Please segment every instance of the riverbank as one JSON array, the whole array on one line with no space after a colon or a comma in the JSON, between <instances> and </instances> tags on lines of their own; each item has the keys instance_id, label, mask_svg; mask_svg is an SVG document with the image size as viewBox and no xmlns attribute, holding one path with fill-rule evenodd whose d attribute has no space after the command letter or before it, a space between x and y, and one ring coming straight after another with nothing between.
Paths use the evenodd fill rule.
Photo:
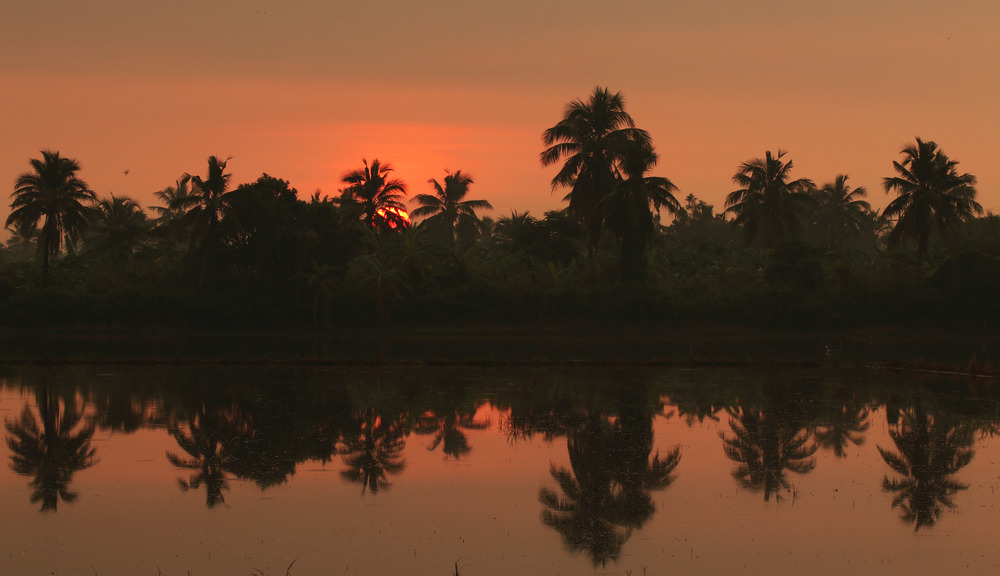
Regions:
<instances>
[{"instance_id":1,"label":"riverbank","mask_svg":"<svg viewBox=\"0 0 1000 576\"><path fill-rule=\"evenodd\" d=\"M717 366L726 365L877 365L895 367L918 367L983 374L998 374L993 357L1000 348L1000 335L947 331L880 329L814 332L781 330L768 331L734 327L716 327L687 330L584 325L420 329L374 328L322 331L92 330L0 330L0 363L123 363L176 364L188 363L397 364L413 363L469 365L478 364L535 364Z\"/></svg>"}]
</instances>

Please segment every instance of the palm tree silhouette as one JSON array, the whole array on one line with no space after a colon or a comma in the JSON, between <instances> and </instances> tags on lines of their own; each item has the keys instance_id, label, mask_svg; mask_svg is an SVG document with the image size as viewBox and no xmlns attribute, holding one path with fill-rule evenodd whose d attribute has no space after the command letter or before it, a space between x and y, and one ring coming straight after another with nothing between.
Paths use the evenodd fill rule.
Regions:
<instances>
[{"instance_id":1,"label":"palm tree silhouette","mask_svg":"<svg viewBox=\"0 0 1000 576\"><path fill-rule=\"evenodd\" d=\"M231 174L225 172L228 160L221 160L212 155L208 160L207 178L203 179L199 176L184 175L191 185L191 191L186 195L177 193L168 206L171 210L181 210L185 212L184 219L190 227L196 243L191 245L191 249L197 249L200 262L199 285L204 284L207 267L213 253L222 242L223 219L231 210L232 191L228 190Z\"/></svg>"},{"instance_id":2,"label":"palm tree silhouette","mask_svg":"<svg viewBox=\"0 0 1000 576\"><path fill-rule=\"evenodd\" d=\"M732 181L741 187L726 197L726 211L735 215L734 222L742 228L747 245L752 245L756 241L764 248L772 248L798 233L801 224L800 220L811 201L808 191L813 187L812 181L804 178L788 181L793 162L781 160L786 152L780 149L775 156L768 150L763 158L752 159L741 164Z\"/></svg>"},{"instance_id":3,"label":"palm tree silhouette","mask_svg":"<svg viewBox=\"0 0 1000 576\"><path fill-rule=\"evenodd\" d=\"M728 437L721 432L726 456L738 464L731 473L744 488L763 492L765 501L769 501L773 494L780 501L782 490L791 490L791 485L786 476L786 470L800 475L811 471L815 466L813 455L817 449L809 430L781 418L777 409L766 415L759 410L739 407L726 409L730 416L730 423L734 436Z\"/></svg>"},{"instance_id":4,"label":"palm tree silhouette","mask_svg":"<svg viewBox=\"0 0 1000 576\"><path fill-rule=\"evenodd\" d=\"M9 435L6 440L11 453L11 469L18 474L32 477L30 502L42 502L41 511L56 511L59 500L70 503L76 500L78 494L69 490L69 485L75 472L91 467L97 462L91 440L95 429L93 421L85 415L85 410L76 402L62 401L49 390L48 386L43 386L36 394L37 413L25 406L18 421L4 423Z\"/></svg>"},{"instance_id":5,"label":"palm tree silhouette","mask_svg":"<svg viewBox=\"0 0 1000 576\"><path fill-rule=\"evenodd\" d=\"M404 182L389 175L393 170L388 163L381 164L378 159L373 160L370 167L367 160L363 159L364 167L346 172L342 177L342 182L351 185L341 191L340 205L347 208L354 207L360 212L360 219L370 228L379 233L406 226L405 222L401 215L406 210L402 201L406 194L406 186Z\"/></svg>"},{"instance_id":6,"label":"palm tree silhouette","mask_svg":"<svg viewBox=\"0 0 1000 576\"><path fill-rule=\"evenodd\" d=\"M954 508L953 495L968 487L953 478L954 474L970 462L974 454L971 445L973 441L973 429L968 425L950 423L946 417L936 418L925 412L919 405L915 407L901 411L895 424L890 424L889 432L898 452L877 447L883 459L899 477L891 479L887 474L883 480L883 490L895 493L892 503L892 508L901 508L900 518L905 522L914 524L914 531L935 525L939 518L943 507Z\"/></svg>"},{"instance_id":7,"label":"palm tree silhouette","mask_svg":"<svg viewBox=\"0 0 1000 576\"><path fill-rule=\"evenodd\" d=\"M605 218L602 202L612 192L617 177L624 172L621 165L626 158L652 149L650 136L646 131L636 128L634 120L625 110L625 102L620 93L612 93L606 88L596 87L587 101L575 100L567 104L563 119L543 133L543 144L549 147L541 153L541 164L546 167L563 159L563 165L552 181L553 190L560 186L570 187L572 191L563 199L569 201L569 212L589 229L591 248L596 247Z\"/></svg>"},{"instance_id":8,"label":"palm tree silhouette","mask_svg":"<svg viewBox=\"0 0 1000 576\"><path fill-rule=\"evenodd\" d=\"M344 461L348 468L340 473L348 481L361 484L363 495L367 491L374 495L380 490L390 487L389 475L399 474L405 469L405 461L402 455L405 444L404 431L402 417L385 419L373 409L367 409L355 417L355 430L350 431L344 441L345 445Z\"/></svg>"},{"instance_id":9,"label":"palm tree silhouette","mask_svg":"<svg viewBox=\"0 0 1000 576\"><path fill-rule=\"evenodd\" d=\"M191 192L189 185L192 177L188 174L184 174L176 181L174 186L169 186L158 191L154 192L154 196L162 202L163 206L152 206L151 209L156 213L161 224L180 218L186 211L179 206L183 206L187 201L183 199L189 196Z\"/></svg>"},{"instance_id":10,"label":"palm tree silhouette","mask_svg":"<svg viewBox=\"0 0 1000 576\"><path fill-rule=\"evenodd\" d=\"M861 237L864 233L873 232L874 215L870 204L864 199L868 191L863 187L852 188L847 184L848 176L841 174L836 177L834 181L825 184L814 193L818 206L816 222L821 237L831 245L841 244L849 239Z\"/></svg>"},{"instance_id":11,"label":"palm tree silhouette","mask_svg":"<svg viewBox=\"0 0 1000 576\"><path fill-rule=\"evenodd\" d=\"M40 248L43 260L43 285L48 283L49 258L59 254L64 237L75 241L87 229L89 210L87 205L95 199L94 194L77 174L80 168L76 160L61 157L58 151L42 150L42 159L30 159L32 171L22 173L15 181L11 213L4 224L18 235L29 240L38 232L38 221L43 220L40 232Z\"/></svg>"},{"instance_id":12,"label":"palm tree silhouette","mask_svg":"<svg viewBox=\"0 0 1000 576\"><path fill-rule=\"evenodd\" d=\"M654 236L661 209L665 209L674 216L683 210L673 193L678 189L668 178L645 175L657 162L657 155L649 148L643 148L622 159L621 167L625 180L617 179L611 194L602 200L607 225L620 241L620 262L623 276L626 280L638 283L645 279L647 246L650 239Z\"/></svg>"},{"instance_id":13,"label":"palm tree silhouette","mask_svg":"<svg viewBox=\"0 0 1000 576\"><path fill-rule=\"evenodd\" d=\"M983 208L975 201L976 191L976 178L969 173L957 174L957 162L948 158L933 141L925 142L916 137L916 144L904 147L901 151L904 157L902 162L893 161L893 166L897 176L883 178L886 194L894 190L898 195L883 211L884 218L898 218L888 237L889 241L894 243L904 238L916 239L918 246L918 260L925 261L931 235L936 232L947 238L949 231L957 225L983 213Z\"/></svg>"},{"instance_id":14,"label":"palm tree silhouette","mask_svg":"<svg viewBox=\"0 0 1000 576\"><path fill-rule=\"evenodd\" d=\"M475 237L478 227L478 219L475 210L492 210L492 206L487 200L465 200L469 187L473 182L472 176L459 170L453 173L447 170L443 186L435 179L427 180L434 187L434 194L420 194L415 196L412 201L420 205L410 215L427 219L421 224L441 229L452 246L458 238L468 240Z\"/></svg>"},{"instance_id":15,"label":"palm tree silhouette","mask_svg":"<svg viewBox=\"0 0 1000 576\"><path fill-rule=\"evenodd\" d=\"M132 256L146 243L152 230L150 222L139 204L131 198L114 196L113 194L108 198L99 200L93 213L92 223L87 235L86 246L97 253L118 260Z\"/></svg>"}]
</instances>

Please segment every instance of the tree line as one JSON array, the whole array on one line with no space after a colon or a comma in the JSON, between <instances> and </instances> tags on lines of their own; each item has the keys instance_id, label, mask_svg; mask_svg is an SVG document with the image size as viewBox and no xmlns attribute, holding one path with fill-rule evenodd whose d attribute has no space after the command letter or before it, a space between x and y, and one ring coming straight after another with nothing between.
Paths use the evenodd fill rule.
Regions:
<instances>
[{"instance_id":1,"label":"tree line","mask_svg":"<svg viewBox=\"0 0 1000 576\"><path fill-rule=\"evenodd\" d=\"M301 198L288 181L268 175L233 188L226 159L210 156L204 176L185 174L160 191L149 216L135 200L124 196L97 197L81 177L79 162L46 149L15 182L7 228L14 234L0 252L0 309L5 325L114 325L200 327L324 327L374 324L528 323L565 320L701 322L836 327L869 324L955 324L990 328L999 318L992 296L1000 285L1000 221L976 203L976 181L931 140L905 146L882 186L893 198L882 212L871 209L865 187L852 186L846 173L823 185L795 174L787 151L768 151L739 165L721 211L691 195L679 201L680 191L668 178L651 174L659 159L650 137L627 113L622 95L597 87L587 99L570 101L560 121L542 133L541 165L559 165L551 187L566 190L566 208L537 215L515 211L497 218L483 214L492 207L488 200L469 198L475 179L460 169L428 182L430 192L413 195L388 163L375 159L343 174L338 195Z\"/></svg>"}]
</instances>

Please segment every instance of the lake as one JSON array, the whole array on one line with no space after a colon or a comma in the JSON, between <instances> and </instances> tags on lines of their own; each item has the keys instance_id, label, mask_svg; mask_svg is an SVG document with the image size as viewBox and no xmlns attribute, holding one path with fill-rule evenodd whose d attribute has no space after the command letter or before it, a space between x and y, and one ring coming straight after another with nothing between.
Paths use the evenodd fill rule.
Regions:
<instances>
[{"instance_id":1,"label":"lake","mask_svg":"<svg viewBox=\"0 0 1000 576\"><path fill-rule=\"evenodd\" d=\"M892 370L776 367L732 369L520 367L429 367L415 364L387 367L29 365L6 367L0 373L0 409L6 441L0 447L0 573L24 575L252 575L411 574L415 575L702 574L944 574L994 574L1000 567L995 535L1000 528L1000 449L994 439L1000 420L1000 382L991 379Z\"/></svg>"}]
</instances>

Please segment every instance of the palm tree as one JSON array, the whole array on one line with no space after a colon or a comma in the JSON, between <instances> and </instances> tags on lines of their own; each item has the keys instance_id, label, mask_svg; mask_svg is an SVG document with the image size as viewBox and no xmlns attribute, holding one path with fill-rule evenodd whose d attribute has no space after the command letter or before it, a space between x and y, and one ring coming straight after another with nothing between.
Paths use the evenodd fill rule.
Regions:
<instances>
[{"instance_id":1,"label":"palm tree","mask_svg":"<svg viewBox=\"0 0 1000 576\"><path fill-rule=\"evenodd\" d=\"M470 175L459 170L453 173L446 170L443 187L436 179L427 180L434 188L435 194L419 194L412 199L420 206L410 214L415 217L427 218L423 224L440 227L449 240L453 246L457 238L468 238L475 235L478 228L478 220L475 210L492 210L492 206L487 200L464 200L473 181Z\"/></svg>"},{"instance_id":2,"label":"palm tree","mask_svg":"<svg viewBox=\"0 0 1000 576\"><path fill-rule=\"evenodd\" d=\"M186 195L177 195L167 208L186 211L184 217L191 228L198 244L192 244L191 249L197 248L201 262L201 270L199 276L199 285L203 284L206 270L211 254L222 241L223 219L231 209L232 191L228 190L231 174L225 172L228 159L220 160L215 156L208 157L208 169L207 178L203 179L199 176L184 175L191 184L191 192Z\"/></svg>"},{"instance_id":3,"label":"palm tree","mask_svg":"<svg viewBox=\"0 0 1000 576\"><path fill-rule=\"evenodd\" d=\"M383 232L406 226L405 207L402 201L406 194L406 186L404 182L389 175L393 170L388 163L382 164L376 158L369 167L367 160L363 159L364 167L346 172L342 177L342 182L351 185L341 191L341 206L356 206L365 225L379 232Z\"/></svg>"},{"instance_id":4,"label":"palm tree","mask_svg":"<svg viewBox=\"0 0 1000 576\"><path fill-rule=\"evenodd\" d=\"M805 178L789 181L789 174L793 166L791 161L782 161L785 151L779 149L776 155L767 150L765 157L750 160L741 164L732 181L741 187L726 197L726 212L735 214L735 223L742 227L746 243L750 245L757 241L764 248L772 248L798 233L805 210L811 202L808 192L814 186L812 181Z\"/></svg>"},{"instance_id":5,"label":"palm tree","mask_svg":"<svg viewBox=\"0 0 1000 576\"><path fill-rule=\"evenodd\" d=\"M154 233L156 234L158 243L171 254L180 255L190 249L190 231L185 229L185 216L187 208L182 208L190 201L185 199L191 195L190 184L191 176L185 173L174 184L153 193L163 204L149 207L156 215Z\"/></svg>"},{"instance_id":6,"label":"palm tree","mask_svg":"<svg viewBox=\"0 0 1000 576\"><path fill-rule=\"evenodd\" d=\"M656 164L657 156L651 148L642 150L623 159L622 164L624 180L617 179L612 193L603 200L606 223L620 241L620 263L623 279L640 284L644 280L646 269L646 253L649 240L654 236L661 209L665 209L673 216L684 210L673 194L678 189L668 178L647 176L647 172Z\"/></svg>"},{"instance_id":7,"label":"palm tree","mask_svg":"<svg viewBox=\"0 0 1000 576\"><path fill-rule=\"evenodd\" d=\"M592 248L596 246L604 221L602 202L612 192L616 178L622 172L621 162L640 151L652 149L650 137L646 131L636 128L634 121L624 108L624 100L620 93L612 93L606 88L596 87L588 101L574 100L567 105L563 119L543 133L543 144L549 147L541 153L541 164L546 167L563 159L563 165L552 181L553 190L560 186L570 187L572 191L563 199L569 201L569 212L590 230L590 243Z\"/></svg>"},{"instance_id":8,"label":"palm tree","mask_svg":"<svg viewBox=\"0 0 1000 576\"><path fill-rule=\"evenodd\" d=\"M189 185L191 178L190 174L183 174L176 182L174 186L169 186L161 190L154 192L154 196L162 202L164 206L152 206L151 209L158 215L160 222L169 222L183 215L184 211L179 209L178 206L184 204L183 198L188 197L191 192Z\"/></svg>"},{"instance_id":9,"label":"palm tree","mask_svg":"<svg viewBox=\"0 0 1000 576\"><path fill-rule=\"evenodd\" d=\"M138 203L129 197L117 197L112 194L109 198L98 200L86 241L88 249L118 259L133 255L147 240L151 229L149 220Z\"/></svg>"},{"instance_id":10,"label":"palm tree","mask_svg":"<svg viewBox=\"0 0 1000 576\"><path fill-rule=\"evenodd\" d=\"M519 246L525 244L524 239L537 227L538 221L527 211L520 213L512 209L510 216L503 216L498 219L494 226L493 234L500 243L508 245L515 249Z\"/></svg>"},{"instance_id":11,"label":"palm tree","mask_svg":"<svg viewBox=\"0 0 1000 576\"><path fill-rule=\"evenodd\" d=\"M882 214L887 218L898 218L887 239L893 244L904 238L916 239L918 246L918 261L924 261L927 255L929 239L935 231L947 239L949 231L957 225L983 213L983 207L976 201L976 177L968 173L958 174L957 169L958 162L948 158L933 141L925 142L916 137L916 145L908 145L901 150L904 157L902 162L893 161L893 166L898 175L883 179L886 193L895 191L898 195L886 208Z\"/></svg>"},{"instance_id":12,"label":"palm tree","mask_svg":"<svg viewBox=\"0 0 1000 576\"><path fill-rule=\"evenodd\" d=\"M20 237L31 239L37 231L38 220L44 220L40 232L40 248L43 259L43 284L47 284L50 255L59 255L64 236L75 241L87 228L89 209L85 204L94 201L94 194L77 174L80 168L76 160L61 157L58 152L42 150L42 159L30 159L32 171L22 173L16 178L11 213L6 220L5 227L13 229Z\"/></svg>"},{"instance_id":13,"label":"palm tree","mask_svg":"<svg viewBox=\"0 0 1000 576\"><path fill-rule=\"evenodd\" d=\"M85 415L84 409L75 402L63 402L44 385L36 395L37 416L26 405L18 421L4 423L8 433L7 444L11 452L11 468L18 474L32 477L31 486L33 491L29 501L42 503L41 511L56 510L59 500L70 503L76 499L77 493L69 491L68 487L75 472L91 467L97 462L91 440L95 429L93 421Z\"/></svg>"},{"instance_id":14,"label":"palm tree","mask_svg":"<svg viewBox=\"0 0 1000 576\"><path fill-rule=\"evenodd\" d=\"M872 224L874 220L872 209L869 203L863 199L867 194L867 190L863 187L852 188L847 184L848 176L843 174L837 176L833 182L827 183L817 190L815 194L818 206L816 223L820 233L826 242L837 245L850 238L858 238L867 233L873 233Z\"/></svg>"}]
</instances>

